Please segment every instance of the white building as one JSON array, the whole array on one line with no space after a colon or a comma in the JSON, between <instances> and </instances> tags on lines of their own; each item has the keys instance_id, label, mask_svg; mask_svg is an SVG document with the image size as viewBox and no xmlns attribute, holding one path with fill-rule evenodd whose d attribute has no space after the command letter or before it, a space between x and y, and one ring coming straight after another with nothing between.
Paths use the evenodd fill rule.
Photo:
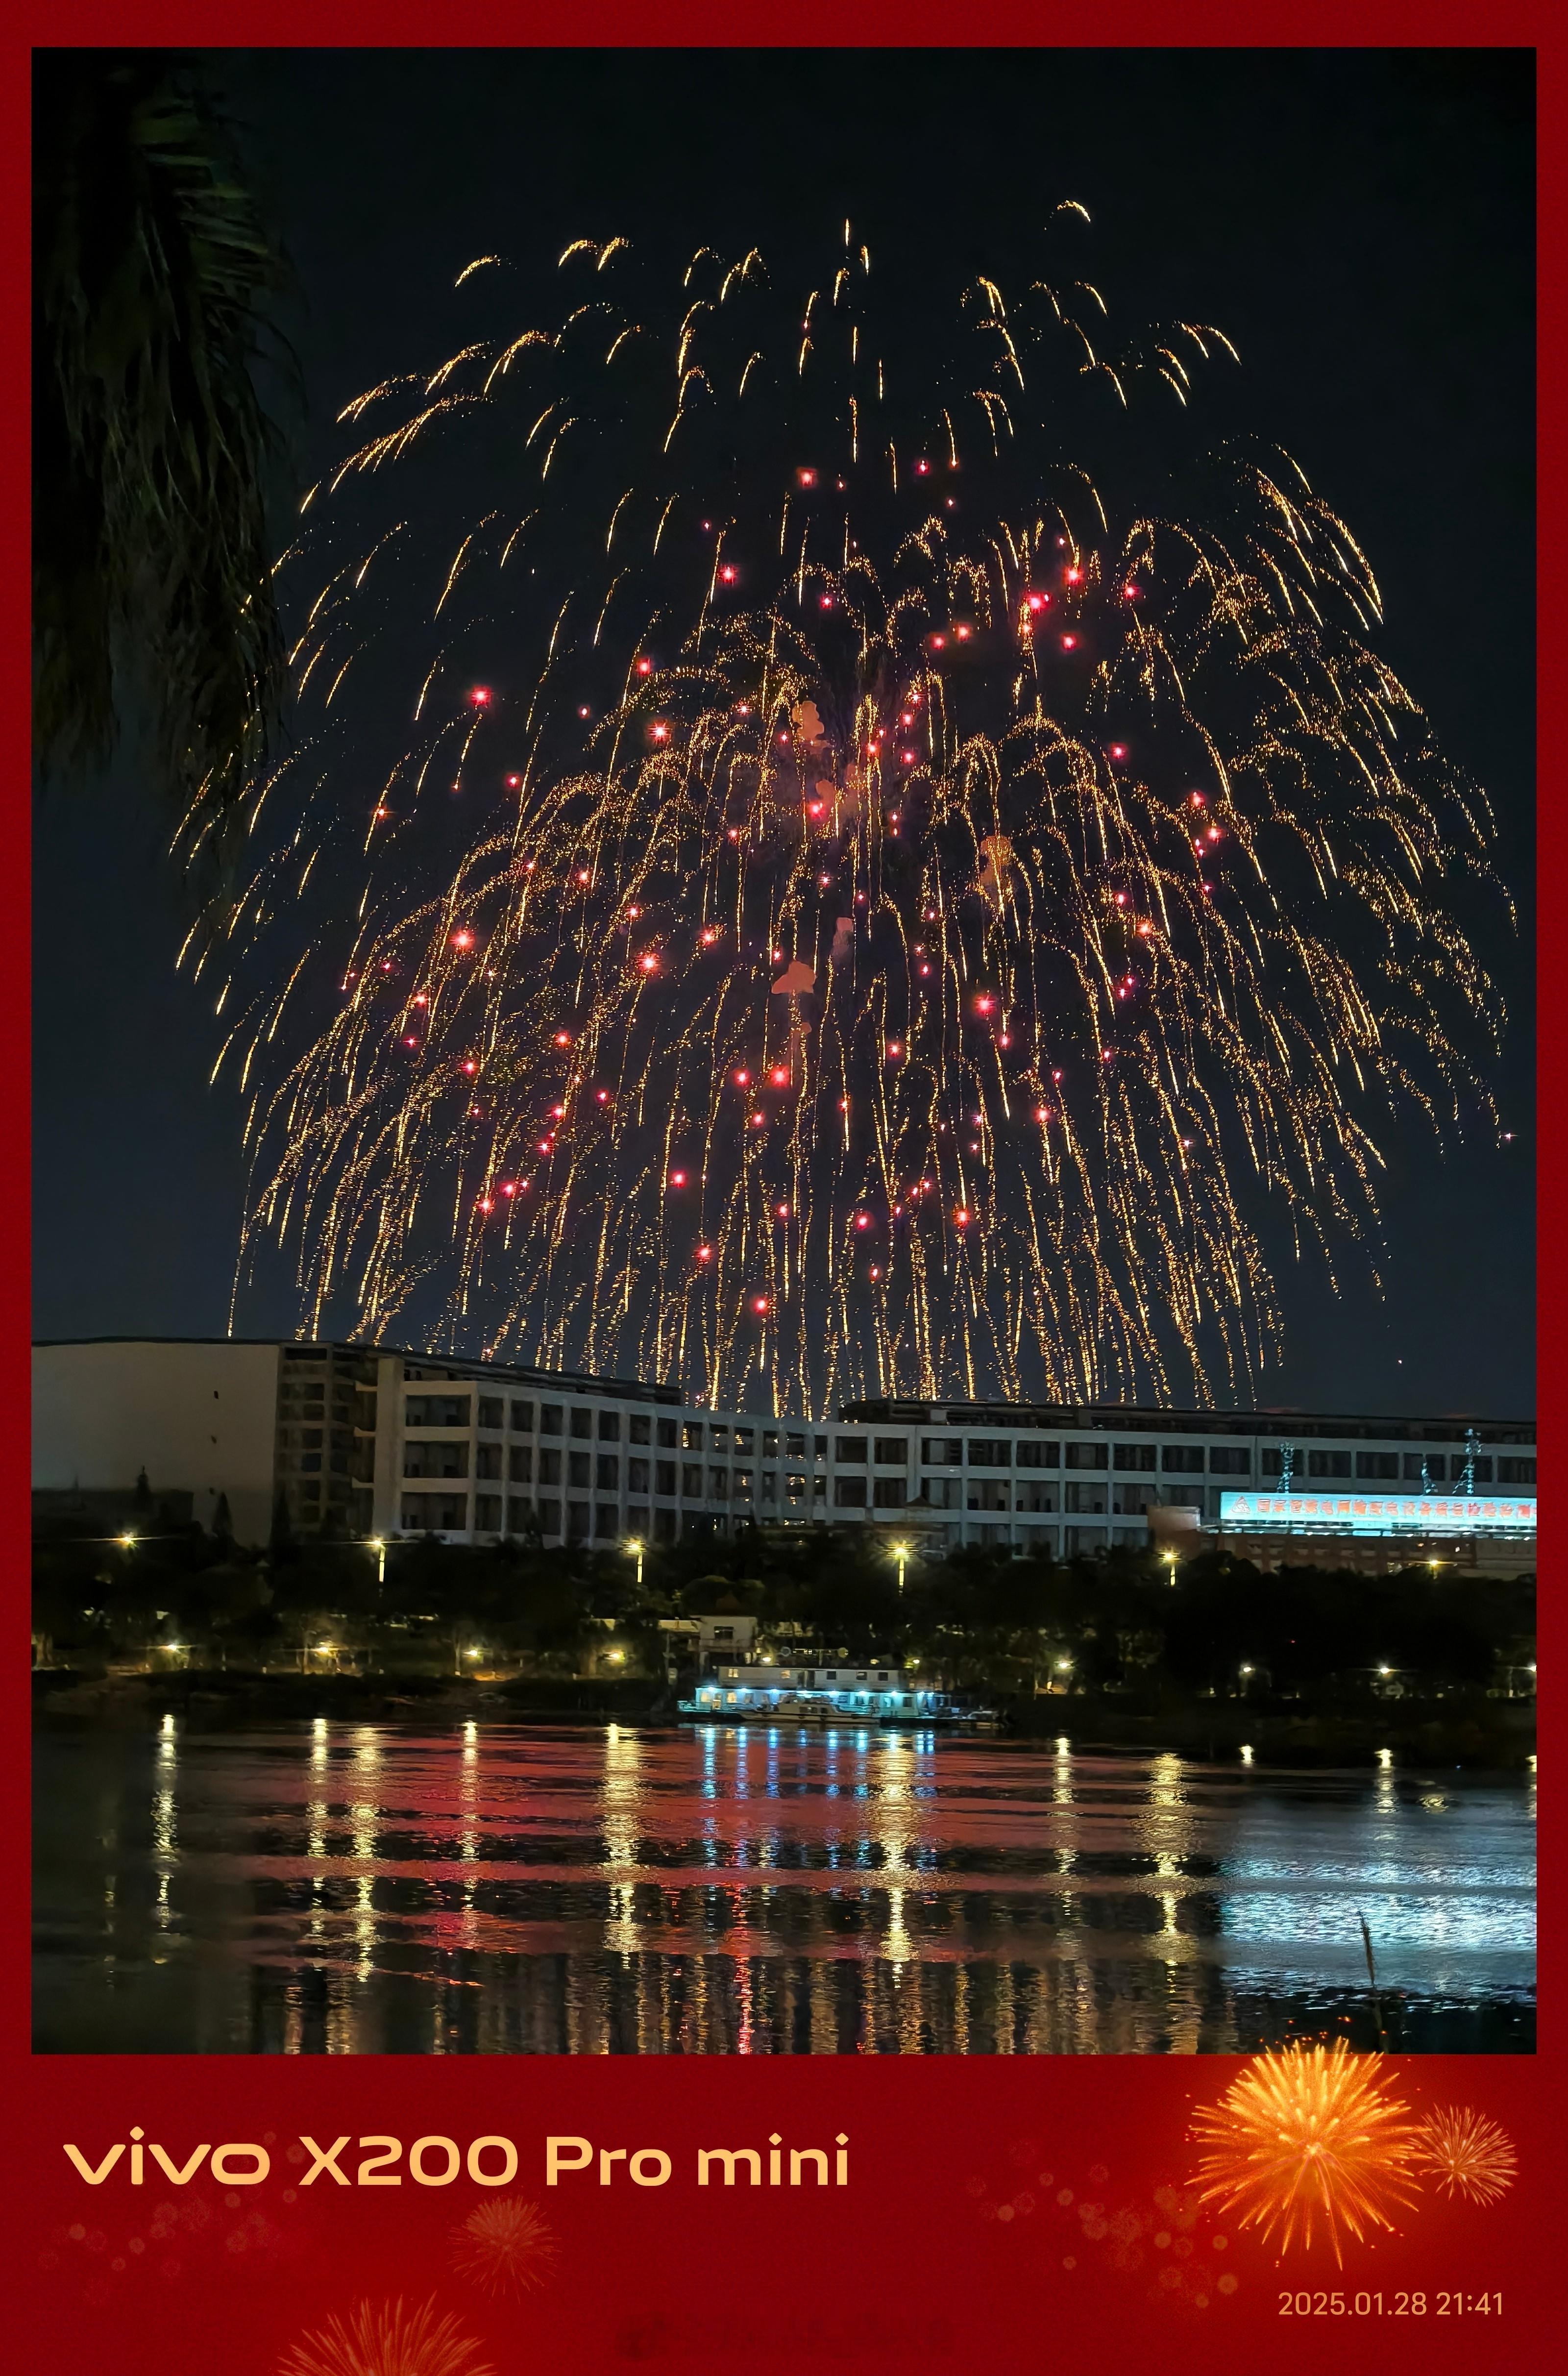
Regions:
<instances>
[{"instance_id":1,"label":"white building","mask_svg":"<svg viewBox=\"0 0 1568 2376\"><path fill-rule=\"evenodd\" d=\"M207 1525L224 1494L238 1539L264 1539L279 1493L298 1531L329 1526L358 1538L434 1534L469 1543L538 1531L547 1542L668 1541L740 1526L880 1525L935 1550L971 1541L1064 1554L1146 1542L1150 1507L1184 1505L1215 1528L1226 1493L1461 1495L1481 1503L1535 1498L1534 1422L893 1401L849 1405L831 1422L720 1412L683 1402L677 1389L363 1347L270 1341L116 1339L34 1346L34 1492L125 1491L144 1468L154 1493L187 1491Z\"/></svg>"}]
</instances>

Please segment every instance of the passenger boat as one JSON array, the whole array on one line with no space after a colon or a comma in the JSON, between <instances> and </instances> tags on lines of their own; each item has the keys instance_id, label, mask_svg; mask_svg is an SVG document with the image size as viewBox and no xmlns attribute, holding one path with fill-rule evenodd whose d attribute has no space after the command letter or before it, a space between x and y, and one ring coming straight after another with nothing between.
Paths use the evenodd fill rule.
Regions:
<instances>
[{"instance_id":1,"label":"passenger boat","mask_svg":"<svg viewBox=\"0 0 1568 2376\"><path fill-rule=\"evenodd\" d=\"M690 1696L677 1703L682 1719L731 1724L752 1722L999 1729L993 1711L964 1705L948 1693L928 1688L902 1669L886 1661L861 1666L843 1664L783 1665L762 1661L721 1666L700 1677Z\"/></svg>"}]
</instances>

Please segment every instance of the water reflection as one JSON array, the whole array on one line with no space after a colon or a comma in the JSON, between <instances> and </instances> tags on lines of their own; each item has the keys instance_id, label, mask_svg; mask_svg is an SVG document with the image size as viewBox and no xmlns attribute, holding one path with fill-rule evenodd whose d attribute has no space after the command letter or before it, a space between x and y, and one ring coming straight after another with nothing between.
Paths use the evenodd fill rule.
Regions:
<instances>
[{"instance_id":1,"label":"water reflection","mask_svg":"<svg viewBox=\"0 0 1568 2376\"><path fill-rule=\"evenodd\" d=\"M1371 2025L1359 1915L1372 1934L1391 2043L1413 2050L1526 2050L1533 2043L1533 1774L1513 1780L1401 1772L1391 1757L1356 1772L1276 1774L1256 1764L1101 1755L857 1726L553 1729L469 1723L440 1730L315 1720L308 1727L196 1737L168 1719L156 1736L43 1734L39 1740L37 2045L53 2050L573 2052L1231 2052L1296 2030Z\"/></svg>"}]
</instances>

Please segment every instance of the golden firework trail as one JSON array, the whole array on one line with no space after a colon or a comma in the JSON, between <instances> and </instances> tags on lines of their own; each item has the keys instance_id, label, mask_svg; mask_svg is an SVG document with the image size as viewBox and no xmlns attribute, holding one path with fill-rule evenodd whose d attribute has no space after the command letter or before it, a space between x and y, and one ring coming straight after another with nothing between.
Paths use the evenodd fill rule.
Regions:
<instances>
[{"instance_id":1,"label":"golden firework trail","mask_svg":"<svg viewBox=\"0 0 1568 2376\"><path fill-rule=\"evenodd\" d=\"M1197 2166L1202 2201L1216 2201L1244 2228L1254 2228L1283 2254L1325 2238L1339 2263L1346 2235L1364 2244L1375 2229L1393 2231L1396 2215L1418 2201L1415 2166L1421 2130L1392 2090L1392 2078L1379 2058L1351 2054L1342 2038L1329 2047L1299 2045L1256 2057L1218 2104L1194 2113L1191 2134L1206 2148Z\"/></svg>"},{"instance_id":2,"label":"golden firework trail","mask_svg":"<svg viewBox=\"0 0 1568 2376\"><path fill-rule=\"evenodd\" d=\"M559 2250L553 2232L536 2204L514 2195L481 2203L453 2232L453 2267L459 2273L493 2294L521 2293L540 2285L554 2268Z\"/></svg>"},{"instance_id":3,"label":"golden firework trail","mask_svg":"<svg viewBox=\"0 0 1568 2376\"><path fill-rule=\"evenodd\" d=\"M479 2345L462 2333L452 2315L437 2315L434 2300L410 2310L399 2300L378 2304L362 2300L346 2319L333 2315L323 2328L306 2334L279 2362L279 2376L495 2376L492 2365L481 2358Z\"/></svg>"},{"instance_id":4,"label":"golden firework trail","mask_svg":"<svg viewBox=\"0 0 1568 2376\"><path fill-rule=\"evenodd\" d=\"M1508 2135L1496 2121L1468 2108L1451 2107L1436 2109L1420 2127L1416 2151L1419 2166L1435 2175L1442 2192L1481 2205L1496 2202L1514 2181L1517 2158Z\"/></svg>"},{"instance_id":5,"label":"golden firework trail","mask_svg":"<svg viewBox=\"0 0 1568 2376\"><path fill-rule=\"evenodd\" d=\"M435 370L387 379L346 408L344 456L310 501L290 581L315 568L293 649L298 744L252 799L253 873L193 963L231 968L220 999L255 1169L241 1277L270 1244L294 1259L303 1325L557 1366L674 1377L715 1404L818 1410L855 1394L1205 1397L1252 1384L1277 1347L1277 1297L1259 1232L1272 1209L1292 1257L1372 1232L1382 1121L1412 1106L1443 1133L1491 1108L1466 1047L1496 1040L1499 1003L1454 912L1485 870L1489 812L1442 761L1419 707L1372 647L1379 595L1356 541L1283 455L1192 443L1198 375L1230 354L1220 333L1185 323L1111 350L1097 291L1060 275L1012 295L982 278L948 305L908 272L880 278L851 232L806 298L777 295L761 257L701 251L670 287L622 240L570 245L549 321L518 328L497 257L459 277L469 331Z\"/></svg>"}]
</instances>

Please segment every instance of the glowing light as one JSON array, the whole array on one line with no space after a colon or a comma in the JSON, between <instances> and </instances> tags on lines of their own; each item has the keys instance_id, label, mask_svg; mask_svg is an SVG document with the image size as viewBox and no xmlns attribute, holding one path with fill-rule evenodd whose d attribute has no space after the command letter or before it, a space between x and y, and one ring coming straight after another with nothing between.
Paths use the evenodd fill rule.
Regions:
<instances>
[{"instance_id":1,"label":"glowing light","mask_svg":"<svg viewBox=\"0 0 1568 2376\"><path fill-rule=\"evenodd\" d=\"M1043 485L1088 463L1062 427L1076 363L1019 338L1028 393L962 524L920 512L944 388L960 437L997 338L932 279L851 277L800 347L804 289L747 290L757 366L743 387L718 286L635 285L640 257L601 301L666 349L642 396L585 350L566 301L526 368L490 381L483 433L451 415L467 476L434 465L438 440L406 434L429 398L389 379L370 430L353 414L298 578L299 693L313 762L267 794L227 959L257 1018L255 1242L279 1217L304 1307L343 1289L346 1326L390 1342L399 1283L419 1275L503 1361L549 1343L570 1366L621 1375L682 1352L716 1404L746 1393L817 1408L826 1389L918 1396L963 1377L979 1396L1134 1399L1158 1380L1203 1404L1242 1398L1279 1350L1250 1146L1267 1146L1278 1186L1371 1241L1380 1124L1420 1072L1483 1111L1493 1001L1447 904L1461 875L1483 883L1489 834L1356 619L1375 610L1356 541L1313 499L1294 528L1241 448L1168 518L1136 506L1144 446L1111 421L1063 531L1036 529ZM529 684L507 683L529 758L465 775L463 809L427 797L455 773L440 737L483 727L462 675L440 675L454 622L431 609L428 564L442 542L493 655L533 653ZM964 1254L892 1230L876 1307L835 1264L862 1198L941 1158L932 1218L958 1210L972 1144L984 1149L986 1206ZM546 419L599 455L589 481L555 462L533 482L526 547L470 528L511 503L507 457ZM664 1201L674 1144L693 1145L726 1291L686 1325L693 1263ZM871 438L883 287L897 291L907 357L851 492L837 444L819 467L788 462L830 422ZM775 1252L772 1204L785 1178L811 1217L778 1332L749 1328L745 1284ZM552 1160L503 1231L441 1230L434 1217L473 1209L477 1165L537 1144ZM375 549L366 636L389 620L386 670L330 682L322 636L346 630L358 556ZM364 756L390 731L404 746L378 763L399 836L363 835ZM548 1016L572 1008L613 1104L575 1078ZM774 456L718 496L766 385ZM762 1124L722 1094L753 1055L781 1101ZM1050 1110L1035 1085L1053 1046L1075 1051L1074 1096ZM486 1048L484 1100L445 1097L462 1042ZM1097 1063L1081 1036L1098 993L1128 1009ZM1147 599L1179 707L1147 697L1148 620ZM847 481L843 524L802 509L796 488ZM600 1122L529 1139L558 1093ZM1287 849L1333 854L1327 906ZM282 995L301 980L364 980L365 996ZM298 854L316 866L307 909L281 897ZM1201 870L1235 830L1224 905ZM1186 1111L1204 1114L1205 1164L1177 1136ZM600 497L630 493L610 552ZM835 616L839 569L867 648ZM1080 1331L1068 1314L1115 1310L1115 1329ZM1148 975L1125 970L1133 934L1151 942ZM1233 633L1235 588L1249 588L1246 647ZM1322 1062L1280 1065L1280 1031ZM1178 821L1199 863L1171 866ZM607 706L568 695L591 672Z\"/></svg>"},{"instance_id":2,"label":"glowing light","mask_svg":"<svg viewBox=\"0 0 1568 2376\"><path fill-rule=\"evenodd\" d=\"M695 1251L695 1257L698 1262L705 1263L711 1261L713 1253L711 1245L703 1244L697 1247Z\"/></svg>"},{"instance_id":3,"label":"glowing light","mask_svg":"<svg viewBox=\"0 0 1568 2376\"><path fill-rule=\"evenodd\" d=\"M451 2262L455 2272L494 2297L520 2296L545 2282L555 2267L559 2249L552 2231L536 2205L517 2195L481 2202L452 2232Z\"/></svg>"},{"instance_id":4,"label":"glowing light","mask_svg":"<svg viewBox=\"0 0 1568 2376\"><path fill-rule=\"evenodd\" d=\"M470 704L477 707L488 707L492 699L491 688L484 686L476 686L470 690L469 696Z\"/></svg>"},{"instance_id":5,"label":"glowing light","mask_svg":"<svg viewBox=\"0 0 1568 2376\"><path fill-rule=\"evenodd\" d=\"M1420 2133L1381 2057L1353 2055L1342 2038L1328 2048L1301 2044L1256 2057L1219 2102L1194 2114L1191 2134L1207 2148L1199 2161L1200 2194L1284 2252L1311 2247L1314 2235L1326 2238L1340 2263L1344 2237L1366 2243L1374 2229L1394 2232L1396 2216L1418 2199L1414 2173Z\"/></svg>"},{"instance_id":6,"label":"glowing light","mask_svg":"<svg viewBox=\"0 0 1568 2376\"><path fill-rule=\"evenodd\" d=\"M1418 2132L1416 2156L1418 2166L1435 2174L1442 2192L1482 2205L1497 2201L1514 2181L1517 2161L1511 2140L1496 2121L1470 2109L1441 2108L1428 2116Z\"/></svg>"},{"instance_id":7,"label":"glowing light","mask_svg":"<svg viewBox=\"0 0 1568 2376\"><path fill-rule=\"evenodd\" d=\"M480 2345L464 2332L452 2313L438 2315L434 2298L424 2304L407 2308L402 2300L376 2303L362 2300L346 2318L334 2315L321 2327L307 2332L279 2363L278 2376L494 2376L491 2363L482 2358Z\"/></svg>"}]
</instances>

